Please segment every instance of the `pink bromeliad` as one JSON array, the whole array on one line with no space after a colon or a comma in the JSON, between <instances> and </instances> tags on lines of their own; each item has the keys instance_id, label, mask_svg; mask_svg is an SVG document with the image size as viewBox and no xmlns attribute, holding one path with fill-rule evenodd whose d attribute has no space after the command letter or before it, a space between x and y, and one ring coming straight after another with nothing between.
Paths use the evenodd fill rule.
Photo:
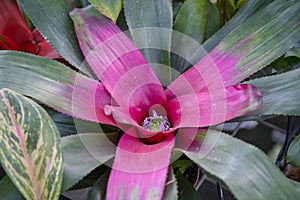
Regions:
<instances>
[{"instance_id":1,"label":"pink bromeliad","mask_svg":"<svg viewBox=\"0 0 300 200\"><path fill-rule=\"evenodd\" d=\"M0 50L13 50L26 52L38 55L52 59L60 58L60 56L50 45L43 37L37 29L31 31L22 14L16 1L12 0L2 0L0 6L0 20L1 18L0 27Z\"/></svg>"},{"instance_id":2,"label":"pink bromeliad","mask_svg":"<svg viewBox=\"0 0 300 200\"><path fill-rule=\"evenodd\" d=\"M238 56L225 55L220 49L215 48L194 66L176 79L168 86L164 88L143 56L126 35L110 20L100 14L94 9L89 7L82 9L76 9L71 14L82 51L87 61L101 82L81 83L86 85L90 84L95 90L95 104L87 105L91 109L85 112L86 116L81 115L82 118L118 127L124 132L118 144L112 170L109 179L107 189L107 199L162 199L171 153L175 145L181 145L187 141L192 140L193 134L189 134L200 128L203 128L218 124L242 115L259 107L261 99L261 92L252 85L242 84L236 85L246 78L235 68L239 60Z\"/></svg>"}]
</instances>

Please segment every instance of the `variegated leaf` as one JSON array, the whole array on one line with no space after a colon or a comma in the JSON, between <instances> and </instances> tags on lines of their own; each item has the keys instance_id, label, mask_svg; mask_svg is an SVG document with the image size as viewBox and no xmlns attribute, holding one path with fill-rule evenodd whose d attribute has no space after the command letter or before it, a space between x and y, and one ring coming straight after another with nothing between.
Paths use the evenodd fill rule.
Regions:
<instances>
[{"instance_id":1,"label":"variegated leaf","mask_svg":"<svg viewBox=\"0 0 300 200\"><path fill-rule=\"evenodd\" d=\"M28 200L54 200L59 198L62 179L62 152L59 133L52 120L40 106L31 100L5 88L0 91L0 150L1 164L10 178L22 194Z\"/></svg>"}]
</instances>

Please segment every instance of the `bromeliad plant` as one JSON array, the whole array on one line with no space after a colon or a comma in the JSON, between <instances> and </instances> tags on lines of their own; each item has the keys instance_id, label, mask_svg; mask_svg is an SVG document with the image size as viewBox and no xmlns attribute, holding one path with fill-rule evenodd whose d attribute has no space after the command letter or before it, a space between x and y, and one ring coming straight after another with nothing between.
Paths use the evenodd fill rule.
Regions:
<instances>
[{"instance_id":1,"label":"bromeliad plant","mask_svg":"<svg viewBox=\"0 0 300 200\"><path fill-rule=\"evenodd\" d=\"M293 47L300 39L299 14L300 2L280 0L271 3L267 1L249 0L235 17L212 37L206 40L211 34L213 21L218 26L217 19L210 18L209 11L213 13L218 11L208 0L186 0L181 7L173 23L172 7L170 1L125 0L107 4L103 1L89 1L94 5L74 10L70 13L71 20L66 14L72 9L66 1L39 2L19 0L21 4L37 27L63 57L80 71L75 71L64 65L55 61L29 54L11 51L0 51L0 88L9 88L1 90L0 141L1 162L8 176L1 180L0 184L6 184L8 189L0 194L4 197L13 196L14 188L10 179L26 199L58 199L61 186L63 191L72 187L99 166L113 159L107 182L104 173L91 189L89 199L97 199L104 196L108 199L172 199L183 198L177 191L176 179L183 179L178 174L175 179L172 169L168 166L182 153L198 165L206 173L229 188L237 199L296 199L298 184L288 181L260 150L230 136L215 130L213 126L240 116L253 117L278 114L299 115L299 93L287 96L295 91L299 91L299 69L269 77L242 82L247 78L270 63ZM61 138L65 159L61 160L60 143L53 123L43 111L39 114L32 114L34 110L42 110L39 106L11 90L32 98L62 113L79 119L80 123L93 122L117 127L117 133L85 133ZM96 76L96 80L87 76L86 63L82 63L75 36L76 32L82 54ZM170 66L183 73L168 85L171 74ZM51 133L55 145L49 150L50 142L38 131ZM133 42L121 31L117 24L121 27L128 26ZM120 13L123 4L126 22ZM189 36L179 37L176 30ZM56 25L50 31L46 23ZM44 158L43 166L37 161ZM51 174L56 174L57 179L53 180ZM282 101L291 106L281 106ZM183 59L169 52L178 53ZM145 48L140 51L135 45ZM54 18L51 13L59 13ZM72 18L75 30L70 23ZM117 146L112 145L115 138ZM95 8L100 8L101 13Z\"/></svg>"}]
</instances>

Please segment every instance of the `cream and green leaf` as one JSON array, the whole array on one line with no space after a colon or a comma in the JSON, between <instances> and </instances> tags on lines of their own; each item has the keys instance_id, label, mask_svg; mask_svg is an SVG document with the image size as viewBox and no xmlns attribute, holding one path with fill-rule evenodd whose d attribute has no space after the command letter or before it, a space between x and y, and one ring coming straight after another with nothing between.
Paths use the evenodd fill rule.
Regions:
<instances>
[{"instance_id":1,"label":"cream and green leaf","mask_svg":"<svg viewBox=\"0 0 300 200\"><path fill-rule=\"evenodd\" d=\"M53 122L46 112L37 104L33 101L9 89L2 89L0 92L0 152L1 164L12 181L24 197L28 200L54 200L59 198L62 180L62 166L63 160L59 133Z\"/></svg>"}]
</instances>

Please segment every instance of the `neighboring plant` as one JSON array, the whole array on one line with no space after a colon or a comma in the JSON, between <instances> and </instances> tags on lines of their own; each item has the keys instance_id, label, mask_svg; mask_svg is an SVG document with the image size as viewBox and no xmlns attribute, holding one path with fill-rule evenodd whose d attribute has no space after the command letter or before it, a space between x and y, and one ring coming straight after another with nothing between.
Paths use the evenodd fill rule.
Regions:
<instances>
[{"instance_id":1,"label":"neighboring plant","mask_svg":"<svg viewBox=\"0 0 300 200\"><path fill-rule=\"evenodd\" d=\"M0 50L13 50L26 52L46 57L51 59L55 59L60 58L59 54L53 49L43 37L37 29L31 31L22 14L16 1L14 0L2 0L0 6L0 16L1 20L0 27Z\"/></svg>"},{"instance_id":2,"label":"neighboring plant","mask_svg":"<svg viewBox=\"0 0 300 200\"><path fill-rule=\"evenodd\" d=\"M1 163L8 176L0 180L0 197L6 199L57 199L63 191L89 187L88 199L197 199L198 194L183 174L192 166L198 166L200 171L230 190L237 199L298 199L300 185L287 179L264 153L255 147L218 130L228 120L257 120L276 115L300 115L300 63L296 60L285 68L286 72L276 71L273 76L252 79L251 75L261 70L286 53L300 41L300 2L293 0L262 1L258 0L239 1L238 5L228 0L234 8L223 20L221 12L221 21L226 24L219 30L220 20L218 8L208 0L198 0L172 1L178 8L173 10L170 0L149 1L115 0L110 2L99 0L91 0L89 6L74 9L67 1L60 0L48 1L18 0L32 22L60 54L72 67L43 57L9 50L0 52L0 147ZM297 156L299 141L298 137L293 143L288 155L288 162L295 165L300 162ZM61 128L61 139L53 122L59 127L64 123L77 129L75 134L67 137ZM61 113L52 115L52 120L34 100ZM71 121L66 115L75 118ZM288 60L282 57L280 62ZM219 9L222 4L217 1ZM240 8L239 13L233 15Z\"/></svg>"}]
</instances>

